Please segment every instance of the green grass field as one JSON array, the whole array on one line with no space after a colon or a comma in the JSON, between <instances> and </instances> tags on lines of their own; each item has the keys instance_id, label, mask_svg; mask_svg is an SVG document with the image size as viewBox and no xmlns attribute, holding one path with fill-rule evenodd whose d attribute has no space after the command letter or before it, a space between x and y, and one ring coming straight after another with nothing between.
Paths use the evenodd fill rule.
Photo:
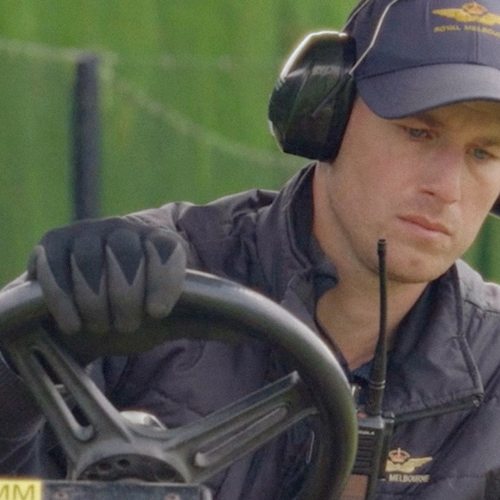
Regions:
<instances>
[{"instance_id":1,"label":"green grass field","mask_svg":"<svg viewBox=\"0 0 500 500\"><path fill-rule=\"evenodd\" d=\"M88 0L6 1L0 12L0 210L0 282L5 283L23 270L30 249L47 229L72 220L71 122L73 85L76 60L89 52L100 56L100 72L102 215L121 214L178 199L202 202L227 193L258 186L268 188L278 187L303 161L279 153L267 127L267 100L284 58L307 32L318 29L339 29L354 1L334 2L323 0L306 6L300 1L256 0L250 3L225 0L213 1L170 1Z\"/></svg>"},{"instance_id":2,"label":"green grass field","mask_svg":"<svg viewBox=\"0 0 500 500\"><path fill-rule=\"evenodd\" d=\"M47 229L72 220L71 123L75 62L88 52L100 56L100 74L102 215L121 214L179 199L203 202L228 193L254 187L277 188L305 161L281 154L267 128L267 101L284 59L307 32L323 29L339 29L355 1L255 0L249 3L232 0L207 1L53 0L5 0L0 11L0 285L23 272L30 249ZM471 251L469 259L493 278L500 277L494 257L499 228L494 220L482 236L482 244Z\"/></svg>"}]
</instances>

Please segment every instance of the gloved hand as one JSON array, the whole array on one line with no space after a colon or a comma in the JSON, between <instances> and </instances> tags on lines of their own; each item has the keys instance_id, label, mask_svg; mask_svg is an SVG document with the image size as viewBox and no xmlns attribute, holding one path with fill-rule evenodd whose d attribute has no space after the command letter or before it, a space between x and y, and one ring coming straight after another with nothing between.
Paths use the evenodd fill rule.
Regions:
<instances>
[{"instance_id":1,"label":"gloved hand","mask_svg":"<svg viewBox=\"0 0 500 500\"><path fill-rule=\"evenodd\" d=\"M186 256L179 236L173 232L148 226L138 220L114 217L106 219L80 222L50 231L44 235L31 254L28 265L28 277L40 283L48 308L65 340L77 350L96 355L120 350L120 342L128 342L145 317L161 318L169 314L181 292L186 266ZM138 348L144 347L144 339L135 339Z\"/></svg>"}]
</instances>

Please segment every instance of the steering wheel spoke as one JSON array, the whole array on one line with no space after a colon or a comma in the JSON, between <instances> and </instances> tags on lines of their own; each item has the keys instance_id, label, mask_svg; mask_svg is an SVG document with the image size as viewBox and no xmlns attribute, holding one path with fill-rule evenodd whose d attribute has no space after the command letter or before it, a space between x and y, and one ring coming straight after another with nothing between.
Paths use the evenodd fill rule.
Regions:
<instances>
[{"instance_id":1,"label":"steering wheel spoke","mask_svg":"<svg viewBox=\"0 0 500 500\"><path fill-rule=\"evenodd\" d=\"M109 441L131 442L131 434L117 410L98 389L83 369L54 342L42 327L32 327L31 331L25 331L8 342L5 347L13 364L28 385L56 435L63 451L69 462L69 476L74 478L82 456L90 454L89 449L95 447L97 436L106 436Z\"/></svg>"},{"instance_id":2,"label":"steering wheel spoke","mask_svg":"<svg viewBox=\"0 0 500 500\"><path fill-rule=\"evenodd\" d=\"M308 416L316 415L317 411L307 395L307 390L297 372L294 372L229 406L191 424L184 426L168 444L171 452L179 453L190 465L188 472L190 482L199 483L212 476L232 463L250 452L255 450Z\"/></svg>"}]
</instances>

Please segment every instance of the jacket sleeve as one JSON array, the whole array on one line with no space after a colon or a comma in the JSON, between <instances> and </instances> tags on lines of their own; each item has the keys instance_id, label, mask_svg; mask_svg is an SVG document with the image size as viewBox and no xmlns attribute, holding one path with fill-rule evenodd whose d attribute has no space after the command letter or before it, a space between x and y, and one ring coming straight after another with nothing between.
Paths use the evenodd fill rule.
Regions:
<instances>
[{"instance_id":1,"label":"jacket sleeve","mask_svg":"<svg viewBox=\"0 0 500 500\"><path fill-rule=\"evenodd\" d=\"M54 474L49 451L51 444L51 434L46 424L46 420L26 384L14 371L0 350L0 476L21 476L28 475L40 477L58 477L60 473ZM175 225L176 214L168 210L148 210L143 220L150 225L176 230ZM2 291L14 288L25 282L27 278L26 272L5 286ZM129 214L126 218L135 216Z\"/></svg>"},{"instance_id":2,"label":"jacket sleeve","mask_svg":"<svg viewBox=\"0 0 500 500\"><path fill-rule=\"evenodd\" d=\"M246 209L237 210L240 204L246 207L245 197L237 197L226 202L217 203L203 208L186 202L170 203L160 208L152 209L123 216L128 219L137 219L150 226L173 230L182 237L188 257L188 267L221 274L228 260L235 266L245 267L246 259L244 252L239 252L240 257L235 264L233 247L241 244L242 239L238 234L230 234L234 218L248 220L239 213L245 213ZM0 475L17 474L47 475L45 466L46 460L44 439L47 434L45 430L45 420L22 380L11 370L4 359L0 359ZM5 289L15 286L27 278L22 275L18 280L8 285ZM109 390L109 380L105 380L102 385ZM221 248L223 242L225 251L213 251ZM239 274L235 272L225 273L234 276ZM245 268L240 274L245 274Z\"/></svg>"},{"instance_id":3,"label":"jacket sleeve","mask_svg":"<svg viewBox=\"0 0 500 500\"><path fill-rule=\"evenodd\" d=\"M39 432L45 423L45 419L25 383L10 367L0 352L0 475L11 474L37 474L37 463L39 459ZM4 287L2 291L18 286L26 280L26 272Z\"/></svg>"},{"instance_id":4,"label":"jacket sleeve","mask_svg":"<svg viewBox=\"0 0 500 500\"><path fill-rule=\"evenodd\" d=\"M44 424L45 420L25 384L10 368L2 357L0 363L0 475L37 474L41 473L40 440L40 431Z\"/></svg>"}]
</instances>

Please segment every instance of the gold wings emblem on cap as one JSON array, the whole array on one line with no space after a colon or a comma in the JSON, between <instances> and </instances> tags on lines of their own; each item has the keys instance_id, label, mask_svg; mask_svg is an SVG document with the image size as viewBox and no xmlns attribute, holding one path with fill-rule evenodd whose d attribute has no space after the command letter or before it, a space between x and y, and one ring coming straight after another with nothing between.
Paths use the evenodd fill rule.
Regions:
<instances>
[{"instance_id":1,"label":"gold wings emblem on cap","mask_svg":"<svg viewBox=\"0 0 500 500\"><path fill-rule=\"evenodd\" d=\"M474 1L463 5L461 8L436 9L431 12L434 14L453 19L457 21L466 23L471 22L479 23L490 26L500 25L500 15L497 15L490 12L483 6Z\"/></svg>"},{"instance_id":2,"label":"gold wings emblem on cap","mask_svg":"<svg viewBox=\"0 0 500 500\"><path fill-rule=\"evenodd\" d=\"M425 457L421 458L411 458L403 463L395 463L390 460L387 461L386 466L386 472L401 472L411 474L417 469L421 467L433 459L430 457Z\"/></svg>"}]
</instances>

